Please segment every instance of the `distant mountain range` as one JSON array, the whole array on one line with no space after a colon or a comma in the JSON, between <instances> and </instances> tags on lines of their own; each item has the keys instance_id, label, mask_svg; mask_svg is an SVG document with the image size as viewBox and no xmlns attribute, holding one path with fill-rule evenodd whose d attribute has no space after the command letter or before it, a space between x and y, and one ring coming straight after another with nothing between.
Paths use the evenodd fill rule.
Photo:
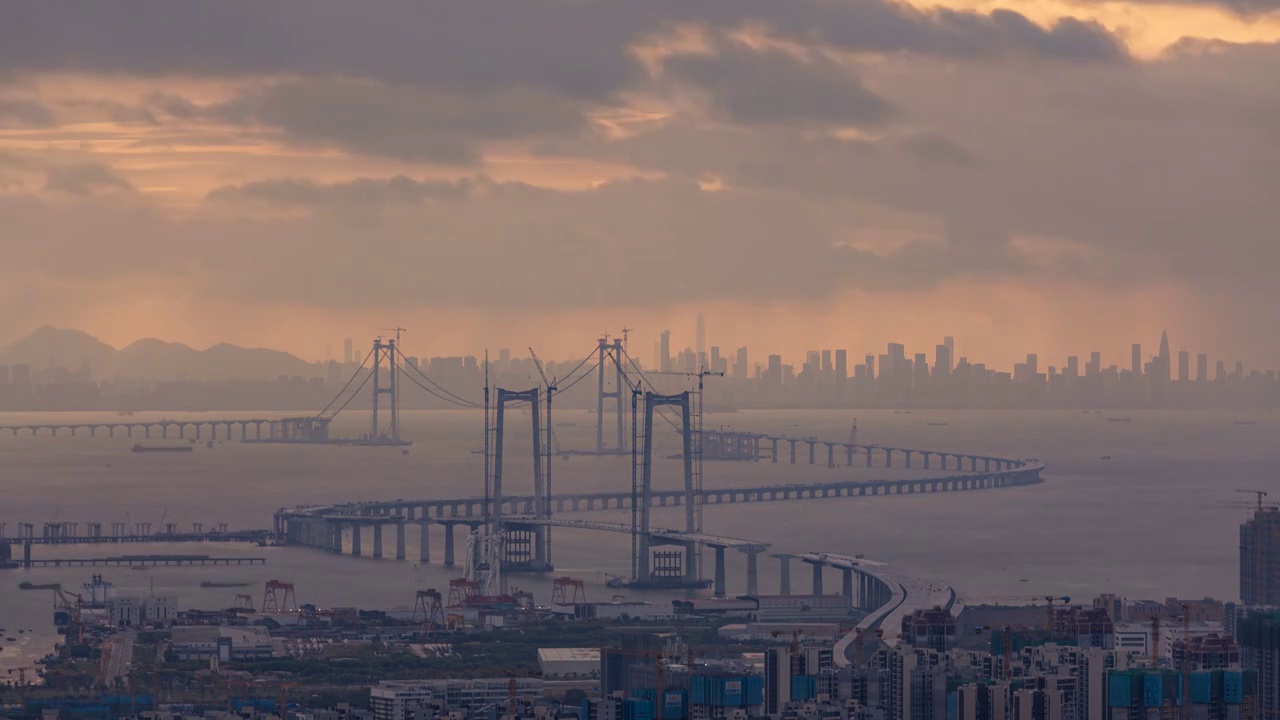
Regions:
<instances>
[{"instance_id":1,"label":"distant mountain range","mask_svg":"<svg viewBox=\"0 0 1280 720\"><path fill-rule=\"evenodd\" d=\"M171 343L156 339L141 339L122 349L117 349L82 331L45 326L0 349L0 365L28 364L36 371L55 366L78 372L86 368L95 380L122 378L153 381L239 379L273 379L281 375L318 376L322 374L321 367L285 352L260 348L246 348L223 343L201 351L179 343Z\"/></svg>"}]
</instances>

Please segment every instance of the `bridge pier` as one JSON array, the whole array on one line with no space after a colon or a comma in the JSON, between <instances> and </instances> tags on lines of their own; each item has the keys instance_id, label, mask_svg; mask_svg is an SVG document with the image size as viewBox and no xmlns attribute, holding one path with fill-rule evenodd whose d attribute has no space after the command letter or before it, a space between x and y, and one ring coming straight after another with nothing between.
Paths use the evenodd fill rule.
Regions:
<instances>
[{"instance_id":1,"label":"bridge pier","mask_svg":"<svg viewBox=\"0 0 1280 720\"><path fill-rule=\"evenodd\" d=\"M771 462L776 464L778 459L778 450L779 438L770 438L772 446L771 458Z\"/></svg>"},{"instance_id":2,"label":"bridge pier","mask_svg":"<svg viewBox=\"0 0 1280 720\"><path fill-rule=\"evenodd\" d=\"M873 449L870 447L866 447L866 467L871 467L873 460Z\"/></svg>"},{"instance_id":3,"label":"bridge pier","mask_svg":"<svg viewBox=\"0 0 1280 720\"><path fill-rule=\"evenodd\" d=\"M891 468L893 467L893 448L884 448L885 452L886 462L886 467Z\"/></svg>"},{"instance_id":4,"label":"bridge pier","mask_svg":"<svg viewBox=\"0 0 1280 720\"><path fill-rule=\"evenodd\" d=\"M815 448L816 442L811 440L807 441L809 453L809 464L814 466L815 462Z\"/></svg>"},{"instance_id":5,"label":"bridge pier","mask_svg":"<svg viewBox=\"0 0 1280 720\"><path fill-rule=\"evenodd\" d=\"M328 548L336 554L341 554L343 547L342 527L341 523L335 522L330 522L326 525L329 538Z\"/></svg>"},{"instance_id":6,"label":"bridge pier","mask_svg":"<svg viewBox=\"0 0 1280 720\"><path fill-rule=\"evenodd\" d=\"M828 452L827 454L828 456L828 468L835 468L834 449L835 445L832 443L826 443Z\"/></svg>"},{"instance_id":7,"label":"bridge pier","mask_svg":"<svg viewBox=\"0 0 1280 720\"><path fill-rule=\"evenodd\" d=\"M352 556L362 556L362 524L358 522L352 522Z\"/></svg>"},{"instance_id":8,"label":"bridge pier","mask_svg":"<svg viewBox=\"0 0 1280 720\"><path fill-rule=\"evenodd\" d=\"M725 547L720 545L711 545L714 552L714 575L713 596L719 598L725 597L726 589Z\"/></svg>"},{"instance_id":9,"label":"bridge pier","mask_svg":"<svg viewBox=\"0 0 1280 720\"><path fill-rule=\"evenodd\" d=\"M404 521L396 523L396 560L406 560L406 548L405 525Z\"/></svg>"},{"instance_id":10,"label":"bridge pier","mask_svg":"<svg viewBox=\"0 0 1280 720\"><path fill-rule=\"evenodd\" d=\"M984 458L984 472L991 472L991 458L987 457L989 458Z\"/></svg>"},{"instance_id":11,"label":"bridge pier","mask_svg":"<svg viewBox=\"0 0 1280 720\"><path fill-rule=\"evenodd\" d=\"M824 593L823 588L823 566L821 562L805 560L812 565L812 595L819 596Z\"/></svg>"},{"instance_id":12,"label":"bridge pier","mask_svg":"<svg viewBox=\"0 0 1280 720\"><path fill-rule=\"evenodd\" d=\"M790 446L790 463L794 465L796 462L796 445L798 442L798 440L794 440L788 439Z\"/></svg>"},{"instance_id":13,"label":"bridge pier","mask_svg":"<svg viewBox=\"0 0 1280 720\"><path fill-rule=\"evenodd\" d=\"M970 464L970 469L972 473L977 471L977 456L969 456Z\"/></svg>"},{"instance_id":14,"label":"bridge pier","mask_svg":"<svg viewBox=\"0 0 1280 720\"><path fill-rule=\"evenodd\" d=\"M773 555L780 561L779 594L786 596L791 594L790 569L790 562L793 556L782 554Z\"/></svg>"},{"instance_id":15,"label":"bridge pier","mask_svg":"<svg viewBox=\"0 0 1280 720\"><path fill-rule=\"evenodd\" d=\"M921 452L923 459L923 465L924 469L930 469L930 461L932 453L927 451L923 451Z\"/></svg>"},{"instance_id":16,"label":"bridge pier","mask_svg":"<svg viewBox=\"0 0 1280 720\"><path fill-rule=\"evenodd\" d=\"M747 571L746 590L747 594L753 596L758 595L758 555L762 551L754 548L741 548L741 551L745 553L747 557Z\"/></svg>"},{"instance_id":17,"label":"bridge pier","mask_svg":"<svg viewBox=\"0 0 1280 720\"><path fill-rule=\"evenodd\" d=\"M851 602L854 598L853 580L854 568L841 568L842 576L842 595Z\"/></svg>"},{"instance_id":18,"label":"bridge pier","mask_svg":"<svg viewBox=\"0 0 1280 720\"><path fill-rule=\"evenodd\" d=\"M913 450L903 450L905 461L905 467L908 469L912 468L912 458Z\"/></svg>"},{"instance_id":19,"label":"bridge pier","mask_svg":"<svg viewBox=\"0 0 1280 720\"><path fill-rule=\"evenodd\" d=\"M374 535L373 558L379 558L383 557L383 553L382 532L383 526L381 522L374 522L373 527Z\"/></svg>"},{"instance_id":20,"label":"bridge pier","mask_svg":"<svg viewBox=\"0 0 1280 720\"><path fill-rule=\"evenodd\" d=\"M454 567L455 563L455 552L454 533L455 523L443 523L445 534L444 567Z\"/></svg>"}]
</instances>

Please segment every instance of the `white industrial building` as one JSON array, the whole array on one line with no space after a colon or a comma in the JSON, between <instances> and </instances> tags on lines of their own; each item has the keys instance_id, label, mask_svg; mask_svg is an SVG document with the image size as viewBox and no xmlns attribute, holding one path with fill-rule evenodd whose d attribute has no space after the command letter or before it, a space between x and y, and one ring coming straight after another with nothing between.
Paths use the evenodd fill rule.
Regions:
<instances>
[{"instance_id":1,"label":"white industrial building","mask_svg":"<svg viewBox=\"0 0 1280 720\"><path fill-rule=\"evenodd\" d=\"M107 622L114 627L138 627L155 622L167 624L173 621L177 614L177 596L167 596L147 595L145 596L111 596L105 600Z\"/></svg>"},{"instance_id":2,"label":"white industrial building","mask_svg":"<svg viewBox=\"0 0 1280 720\"><path fill-rule=\"evenodd\" d=\"M539 668L544 677L586 677L598 672L600 668L600 650L596 648L538 648L538 655Z\"/></svg>"}]
</instances>

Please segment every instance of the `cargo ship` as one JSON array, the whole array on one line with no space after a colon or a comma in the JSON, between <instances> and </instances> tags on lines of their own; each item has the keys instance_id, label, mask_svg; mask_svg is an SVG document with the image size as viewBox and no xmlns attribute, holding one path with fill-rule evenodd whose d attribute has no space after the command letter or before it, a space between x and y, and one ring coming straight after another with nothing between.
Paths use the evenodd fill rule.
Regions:
<instances>
[{"instance_id":1,"label":"cargo ship","mask_svg":"<svg viewBox=\"0 0 1280 720\"><path fill-rule=\"evenodd\" d=\"M141 444L135 444L131 450L136 453L188 453L193 452L193 448L189 446L145 446Z\"/></svg>"}]
</instances>

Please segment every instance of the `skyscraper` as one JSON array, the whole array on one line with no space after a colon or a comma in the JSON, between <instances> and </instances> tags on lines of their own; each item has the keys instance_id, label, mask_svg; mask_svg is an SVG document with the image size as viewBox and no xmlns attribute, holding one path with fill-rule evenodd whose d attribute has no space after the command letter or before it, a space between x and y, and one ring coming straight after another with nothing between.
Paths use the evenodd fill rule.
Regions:
<instances>
[{"instance_id":1,"label":"skyscraper","mask_svg":"<svg viewBox=\"0 0 1280 720\"><path fill-rule=\"evenodd\" d=\"M953 365L952 351L951 347L945 343L935 346L935 362L934 373L935 377L944 377L949 376Z\"/></svg>"},{"instance_id":2,"label":"skyscraper","mask_svg":"<svg viewBox=\"0 0 1280 720\"><path fill-rule=\"evenodd\" d=\"M1134 377L1136 378L1141 376L1143 367L1142 358L1141 343L1133 343L1131 350L1131 371Z\"/></svg>"},{"instance_id":3,"label":"skyscraper","mask_svg":"<svg viewBox=\"0 0 1280 720\"><path fill-rule=\"evenodd\" d=\"M1162 331L1159 349L1158 361L1156 364L1155 373L1158 379L1167 382L1170 380L1172 359L1170 353L1167 331Z\"/></svg>"},{"instance_id":4,"label":"skyscraper","mask_svg":"<svg viewBox=\"0 0 1280 720\"><path fill-rule=\"evenodd\" d=\"M837 349L835 352L835 382L842 384L845 382L848 376L847 369L847 353L845 349Z\"/></svg>"},{"instance_id":5,"label":"skyscraper","mask_svg":"<svg viewBox=\"0 0 1280 720\"><path fill-rule=\"evenodd\" d=\"M1239 562L1240 596L1245 605L1280 606L1280 507L1261 507L1240 528Z\"/></svg>"},{"instance_id":6,"label":"skyscraper","mask_svg":"<svg viewBox=\"0 0 1280 720\"><path fill-rule=\"evenodd\" d=\"M353 341L350 337L344 340L344 363L349 364L353 362Z\"/></svg>"},{"instance_id":7,"label":"skyscraper","mask_svg":"<svg viewBox=\"0 0 1280 720\"><path fill-rule=\"evenodd\" d=\"M748 363L748 351L746 346L739 348L736 353L736 363L734 369L734 377L737 379L747 379L749 370Z\"/></svg>"},{"instance_id":8,"label":"skyscraper","mask_svg":"<svg viewBox=\"0 0 1280 720\"><path fill-rule=\"evenodd\" d=\"M706 336L705 317L701 312L697 314L696 327L696 344L695 348L697 355L698 363L705 366L707 364L706 351Z\"/></svg>"},{"instance_id":9,"label":"skyscraper","mask_svg":"<svg viewBox=\"0 0 1280 720\"><path fill-rule=\"evenodd\" d=\"M665 330L661 332L660 341L660 370L664 372L669 372L673 371L670 348L670 330Z\"/></svg>"}]
</instances>

